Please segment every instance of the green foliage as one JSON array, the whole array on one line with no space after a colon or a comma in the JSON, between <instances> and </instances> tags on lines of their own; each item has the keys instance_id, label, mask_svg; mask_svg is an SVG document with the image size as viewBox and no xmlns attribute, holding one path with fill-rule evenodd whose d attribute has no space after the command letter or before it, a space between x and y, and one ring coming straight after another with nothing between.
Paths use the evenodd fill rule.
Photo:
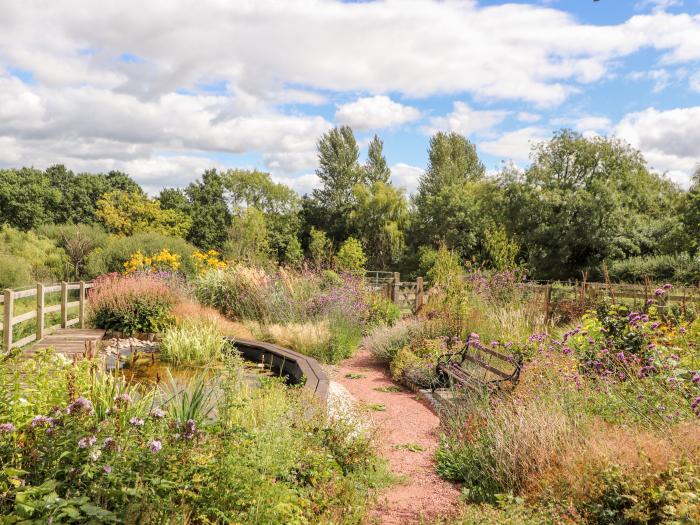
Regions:
<instances>
[{"instance_id":1,"label":"green foliage","mask_svg":"<svg viewBox=\"0 0 700 525\"><path fill-rule=\"evenodd\" d=\"M368 184L378 183L388 184L391 176L391 172L386 159L383 153L383 141L375 134L369 143L368 148L368 158L364 167L365 173L365 179Z\"/></svg>"},{"instance_id":2,"label":"green foliage","mask_svg":"<svg viewBox=\"0 0 700 525\"><path fill-rule=\"evenodd\" d=\"M200 181L193 182L186 188L185 192L190 202L190 212L192 219L192 225L187 236L187 240L202 249L220 249L226 240L228 227L231 221L231 215L224 194L225 189L223 176L214 169L204 171Z\"/></svg>"},{"instance_id":3,"label":"green foliage","mask_svg":"<svg viewBox=\"0 0 700 525\"><path fill-rule=\"evenodd\" d=\"M228 239L224 246L224 253L226 258L234 261L251 265L259 266L269 262L271 254L271 249L268 243L268 231L265 216L259 209L250 207L245 209L240 215L234 216L228 232Z\"/></svg>"},{"instance_id":4,"label":"green foliage","mask_svg":"<svg viewBox=\"0 0 700 525\"><path fill-rule=\"evenodd\" d=\"M320 137L317 144L319 165L316 172L322 186L313 191L313 198L318 208L318 216L319 222L311 224L327 231L334 242L339 242L350 235L349 215L354 201L353 190L357 184L365 182L365 172L359 164L359 148L351 128L346 126L330 130Z\"/></svg>"},{"instance_id":5,"label":"green foliage","mask_svg":"<svg viewBox=\"0 0 700 525\"><path fill-rule=\"evenodd\" d=\"M361 244L357 239L350 237L341 245L336 256L335 262L337 267L342 271L347 272L353 275L362 276L365 274L365 269L367 258Z\"/></svg>"},{"instance_id":6,"label":"green foliage","mask_svg":"<svg viewBox=\"0 0 700 525\"><path fill-rule=\"evenodd\" d=\"M486 232L484 243L485 250L494 270L498 271L511 270L517 266L517 257L520 251L520 246L513 238L509 237L504 228L502 227Z\"/></svg>"},{"instance_id":7,"label":"green foliage","mask_svg":"<svg viewBox=\"0 0 700 525\"><path fill-rule=\"evenodd\" d=\"M284 251L283 263L294 268L299 268L303 262L304 258L303 250L301 244L296 236L289 239Z\"/></svg>"},{"instance_id":8,"label":"green foliage","mask_svg":"<svg viewBox=\"0 0 700 525\"><path fill-rule=\"evenodd\" d=\"M700 256L692 256L687 253L680 252L675 254L663 255L653 255L634 257L614 261L610 264L609 275L612 280L623 282L644 282L647 278L653 282L671 282L679 284L696 285L700 280Z\"/></svg>"},{"instance_id":9,"label":"green foliage","mask_svg":"<svg viewBox=\"0 0 700 525\"><path fill-rule=\"evenodd\" d=\"M378 328L372 331L370 335L365 338L364 345L372 354L376 358L388 364L394 359L399 350L409 345L413 338L419 331L420 325L420 321L413 319L406 319L396 323L392 326Z\"/></svg>"},{"instance_id":10,"label":"green foliage","mask_svg":"<svg viewBox=\"0 0 700 525\"><path fill-rule=\"evenodd\" d=\"M220 360L225 345L222 335L213 321L185 321L180 324L166 328L160 339L160 360L180 365L205 365Z\"/></svg>"},{"instance_id":11,"label":"green foliage","mask_svg":"<svg viewBox=\"0 0 700 525\"><path fill-rule=\"evenodd\" d=\"M171 253L180 256L181 268L186 275L196 275L197 271L192 256L196 248L180 237L167 236L156 233L143 233L128 237L113 237L109 239L104 247L95 249L88 258L86 269L86 274L91 277L97 276L106 273L123 271L125 262L129 261L133 254L139 251L145 256L152 256L166 249Z\"/></svg>"},{"instance_id":12,"label":"green foliage","mask_svg":"<svg viewBox=\"0 0 700 525\"><path fill-rule=\"evenodd\" d=\"M68 223L57 225L46 225L39 228L38 232L54 241L66 254L69 265L69 279L74 280L88 279L90 276L87 271L88 258L96 249L105 247L109 240L107 233L99 226L95 224L73 224Z\"/></svg>"},{"instance_id":13,"label":"green foliage","mask_svg":"<svg viewBox=\"0 0 700 525\"><path fill-rule=\"evenodd\" d=\"M129 192L118 190L104 194L97 202L96 216L110 233L123 236L128 236L140 233L158 233L163 235L184 236L188 232L192 222L188 216L174 209L162 209L159 202L137 192Z\"/></svg>"},{"instance_id":14,"label":"green foliage","mask_svg":"<svg viewBox=\"0 0 700 525\"><path fill-rule=\"evenodd\" d=\"M690 523L696 522L700 517L700 472L697 466L686 461L679 464L672 464L664 471L656 473L649 469L626 470L617 465L599 466L597 472L587 471L590 490L578 504L579 510L589 523L604 524Z\"/></svg>"},{"instance_id":15,"label":"green foliage","mask_svg":"<svg viewBox=\"0 0 700 525\"><path fill-rule=\"evenodd\" d=\"M54 244L52 240L32 232L23 232L6 226L0 228L0 263L5 268L5 272L0 272L0 284L4 287L15 287L29 285L38 282L55 282L64 278L67 274L67 260L65 252Z\"/></svg>"},{"instance_id":16,"label":"green foliage","mask_svg":"<svg viewBox=\"0 0 700 525\"><path fill-rule=\"evenodd\" d=\"M462 290L465 273L458 254L443 245L437 250L424 250L421 254L421 267L425 269L425 274L431 285L439 287L448 293L453 295Z\"/></svg>"},{"instance_id":17,"label":"green foliage","mask_svg":"<svg viewBox=\"0 0 700 525\"><path fill-rule=\"evenodd\" d=\"M355 185L354 192L356 203L351 214L351 221L369 257L370 266L374 269L385 269L399 261L405 246L405 237L404 230L408 220L407 203L402 189L398 189L387 183L381 182L374 182L371 186Z\"/></svg>"},{"instance_id":18,"label":"green foliage","mask_svg":"<svg viewBox=\"0 0 700 525\"><path fill-rule=\"evenodd\" d=\"M333 253L332 245L325 232L321 230L317 230L312 227L310 232L309 251L311 260L317 269L325 266L329 263Z\"/></svg>"},{"instance_id":19,"label":"green foliage","mask_svg":"<svg viewBox=\"0 0 700 525\"><path fill-rule=\"evenodd\" d=\"M68 222L79 223L95 223L95 203L106 193L116 190L121 190L142 193L138 185L125 174L113 171L106 174L74 174L61 165L55 165L44 171L31 168L0 170L0 224L5 223L25 231L45 224L55 223L60 224Z\"/></svg>"},{"instance_id":20,"label":"green foliage","mask_svg":"<svg viewBox=\"0 0 700 525\"><path fill-rule=\"evenodd\" d=\"M106 278L99 281L91 291L89 313L89 321L93 326L123 333L127 336L137 333L157 333L165 329L173 320L171 311L178 299L178 294L168 283L159 278L145 275L124 277L120 276Z\"/></svg>"},{"instance_id":21,"label":"green foliage","mask_svg":"<svg viewBox=\"0 0 700 525\"><path fill-rule=\"evenodd\" d=\"M382 483L382 465L376 460L370 435L346 422L328 419L317 402L302 390L285 387L280 381L266 381L261 388L249 389L237 364L231 361L213 384L198 380L174 395L166 393L164 406L145 405L133 395L111 397L111 408L96 425L97 401L90 387L96 363L84 361L77 365L48 361L36 366L36 376L49 379L38 389L25 389L23 382L0 381L0 399L23 399L21 419L13 416L16 404L0 403L0 422L12 421L15 428L0 432L0 514L7 523L166 523L177 517L204 523L318 523L361 524L371 499L370 491ZM143 395L146 400L163 399L162 393L145 386ZM212 406L220 418L214 423L206 416ZM28 360L19 360L11 364L26 368ZM216 384L216 396L209 387ZM34 416L44 416L31 423Z\"/></svg>"},{"instance_id":22,"label":"green foliage","mask_svg":"<svg viewBox=\"0 0 700 525\"><path fill-rule=\"evenodd\" d=\"M535 278L568 278L586 270L597 272L603 261L650 253L656 245L659 234L675 230L667 220L669 210L673 209L679 193L678 188L659 176L649 172L640 153L619 140L598 137L589 139L569 130L562 130L554 135L553 139L536 146L532 165L524 174L506 170L500 179L505 192L504 203L509 229L517 235L527 253L529 266Z\"/></svg>"},{"instance_id":23,"label":"green foliage","mask_svg":"<svg viewBox=\"0 0 700 525\"><path fill-rule=\"evenodd\" d=\"M370 326L392 326L401 319L402 313L400 307L390 300L378 294L372 294L369 300L369 317L367 323Z\"/></svg>"}]
</instances>

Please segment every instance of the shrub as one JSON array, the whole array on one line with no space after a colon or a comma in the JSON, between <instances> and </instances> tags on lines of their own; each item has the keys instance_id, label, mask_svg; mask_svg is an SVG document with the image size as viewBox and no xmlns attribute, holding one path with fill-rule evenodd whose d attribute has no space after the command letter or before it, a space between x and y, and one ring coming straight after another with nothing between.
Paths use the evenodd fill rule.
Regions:
<instances>
[{"instance_id":1,"label":"shrub","mask_svg":"<svg viewBox=\"0 0 700 525\"><path fill-rule=\"evenodd\" d=\"M388 299L378 294L371 294L368 301L369 315L367 323L370 327L387 325L390 326L394 325L401 317L402 313L400 307Z\"/></svg>"},{"instance_id":2,"label":"shrub","mask_svg":"<svg viewBox=\"0 0 700 525\"><path fill-rule=\"evenodd\" d=\"M0 289L13 288L24 286L32 282L31 264L26 259L12 255L0 254Z\"/></svg>"},{"instance_id":3,"label":"shrub","mask_svg":"<svg viewBox=\"0 0 700 525\"><path fill-rule=\"evenodd\" d=\"M159 277L146 274L140 274L132 276L109 276L98 280L90 293L89 304L89 318L92 325L96 327L121 332L128 336L136 332L149 333L160 332L172 322L172 309L178 300L178 294L171 284Z\"/></svg>"},{"instance_id":4,"label":"shrub","mask_svg":"<svg viewBox=\"0 0 700 525\"><path fill-rule=\"evenodd\" d=\"M139 251L145 256L152 256L164 250L168 250L172 254L177 255L182 263L181 271L190 276L196 275L197 271L193 257L196 248L182 238L163 235L156 233L141 233L128 237L112 237L103 248L99 248L92 252L88 259L86 271L92 277L107 273L124 271L124 263L130 260L133 254Z\"/></svg>"},{"instance_id":5,"label":"shrub","mask_svg":"<svg viewBox=\"0 0 700 525\"><path fill-rule=\"evenodd\" d=\"M224 340L216 325L212 322L192 321L187 321L179 325L168 327L161 336L160 342L161 360L178 365L204 365L219 360L225 345Z\"/></svg>"},{"instance_id":6,"label":"shrub","mask_svg":"<svg viewBox=\"0 0 700 525\"><path fill-rule=\"evenodd\" d=\"M86 266L89 256L93 251L106 245L109 239L108 235L100 226L91 224L62 224L58 225L44 225L38 228L37 232L52 240L59 247L65 251L70 266L69 279L86 279L90 277L86 272Z\"/></svg>"},{"instance_id":7,"label":"shrub","mask_svg":"<svg viewBox=\"0 0 700 525\"><path fill-rule=\"evenodd\" d=\"M400 321L392 326L381 327L374 330L365 338L363 343L365 348L367 348L374 357L389 364L393 360L400 349L408 345L421 325L420 321L411 318Z\"/></svg>"},{"instance_id":8,"label":"shrub","mask_svg":"<svg viewBox=\"0 0 700 525\"><path fill-rule=\"evenodd\" d=\"M8 282L8 286L22 286L39 282L56 282L67 276L67 259L64 251L56 246L52 240L32 232L21 232L5 225L0 230L0 256L3 260L0 264L8 269L8 273L0 272L0 281Z\"/></svg>"},{"instance_id":9,"label":"shrub","mask_svg":"<svg viewBox=\"0 0 700 525\"><path fill-rule=\"evenodd\" d=\"M336 266L342 271L358 276L364 276L367 259L361 244L357 239L350 237L341 245L336 257Z\"/></svg>"},{"instance_id":10,"label":"shrub","mask_svg":"<svg viewBox=\"0 0 700 525\"><path fill-rule=\"evenodd\" d=\"M647 278L654 282L672 282L680 284L695 285L700 281L700 257L691 255L687 253L676 253L678 254L631 257L627 259L614 261L610 264L609 274L611 279L622 282L642 282Z\"/></svg>"}]
</instances>

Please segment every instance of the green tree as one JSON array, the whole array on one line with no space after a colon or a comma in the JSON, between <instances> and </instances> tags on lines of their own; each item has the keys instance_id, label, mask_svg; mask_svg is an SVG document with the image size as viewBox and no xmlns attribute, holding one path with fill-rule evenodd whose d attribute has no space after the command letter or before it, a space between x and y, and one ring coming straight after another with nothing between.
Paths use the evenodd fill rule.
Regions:
<instances>
[{"instance_id":1,"label":"green tree","mask_svg":"<svg viewBox=\"0 0 700 525\"><path fill-rule=\"evenodd\" d=\"M414 200L415 213L412 221L411 236L414 246L426 245L432 247L437 247L444 244L447 248L456 250L462 258L474 258L481 252L483 239L486 230L492 223L493 212L490 205L499 189L495 181L485 178L485 170L477 155L475 146L464 137L455 133L438 133L430 139L428 168L419 181L419 188Z\"/></svg>"},{"instance_id":2,"label":"green tree","mask_svg":"<svg viewBox=\"0 0 700 525\"><path fill-rule=\"evenodd\" d=\"M31 168L22 168L18 170L12 169L0 170L0 224L7 224L16 228L26 231L46 223L54 222L54 211L61 198L59 190L52 187L51 182L44 172Z\"/></svg>"},{"instance_id":3,"label":"green tree","mask_svg":"<svg viewBox=\"0 0 700 525\"><path fill-rule=\"evenodd\" d=\"M332 257L333 251L333 247L325 232L312 227L310 231L309 252L311 260L316 268L319 269L327 265Z\"/></svg>"},{"instance_id":4,"label":"green tree","mask_svg":"<svg viewBox=\"0 0 700 525\"><path fill-rule=\"evenodd\" d=\"M362 247L360 241L352 237L344 241L341 245L336 256L336 265L339 270L347 272L357 276L361 276L365 274L367 259Z\"/></svg>"},{"instance_id":5,"label":"green tree","mask_svg":"<svg viewBox=\"0 0 700 525\"><path fill-rule=\"evenodd\" d=\"M351 128L346 126L329 130L320 138L317 144L319 166L315 172L321 183L321 187L313 191L313 197L320 212L312 217L320 221L312 225L327 230L331 238L336 243L348 237L351 232L348 217L354 203L354 197L353 190L356 184L364 182L365 172L358 162L359 156L359 148Z\"/></svg>"},{"instance_id":6,"label":"green tree","mask_svg":"<svg viewBox=\"0 0 700 525\"><path fill-rule=\"evenodd\" d=\"M518 242L509 235L503 226L487 231L484 240L484 245L492 267L496 270L500 271L514 269L517 265L517 258L520 251L520 246Z\"/></svg>"},{"instance_id":7,"label":"green tree","mask_svg":"<svg viewBox=\"0 0 700 525\"><path fill-rule=\"evenodd\" d=\"M508 169L500 176L505 194L503 209L511 230L521 239L529 267L536 278L567 278L580 276L580 271L588 271L595 277L603 261L653 253L658 249L658 240L651 237L661 224L666 224L667 216L679 194L678 187L649 171L641 154L620 140L600 137L588 138L570 130L561 130L549 141L534 147L532 166L524 173Z\"/></svg>"},{"instance_id":8,"label":"green tree","mask_svg":"<svg viewBox=\"0 0 700 525\"><path fill-rule=\"evenodd\" d=\"M283 262L287 265L292 267L297 268L301 266L304 260L304 255L302 247L297 237L291 237L285 249L284 254Z\"/></svg>"},{"instance_id":9,"label":"green tree","mask_svg":"<svg viewBox=\"0 0 700 525\"><path fill-rule=\"evenodd\" d=\"M96 216L109 232L119 235L128 236L137 233L153 232L165 235L186 236L191 224L191 218L175 210L162 210L159 201L149 198L142 194L116 190L103 195L97 202Z\"/></svg>"},{"instance_id":10,"label":"green tree","mask_svg":"<svg viewBox=\"0 0 700 525\"><path fill-rule=\"evenodd\" d=\"M391 172L388 166L386 159L383 154L383 141L375 134L368 146L368 158L364 167L365 173L365 180L369 185L376 182L389 183Z\"/></svg>"},{"instance_id":11,"label":"green tree","mask_svg":"<svg viewBox=\"0 0 700 525\"><path fill-rule=\"evenodd\" d=\"M177 188L164 188L160 193L158 199L162 209L175 210L187 215L191 216L192 206L184 190Z\"/></svg>"},{"instance_id":12,"label":"green tree","mask_svg":"<svg viewBox=\"0 0 700 525\"><path fill-rule=\"evenodd\" d=\"M234 214L248 208L256 208L264 214L268 236L268 243L272 252L279 261L287 260L285 253L293 238L297 239L301 225L300 220L300 200L298 195L290 188L283 184L274 182L268 173L252 170L230 170L223 175L224 183Z\"/></svg>"},{"instance_id":13,"label":"green tree","mask_svg":"<svg viewBox=\"0 0 700 525\"><path fill-rule=\"evenodd\" d=\"M228 230L228 239L224 246L224 255L229 259L251 265L259 266L268 263L270 259L271 251L268 241L268 232L264 214L256 208L250 207L233 217L231 225Z\"/></svg>"},{"instance_id":14,"label":"green tree","mask_svg":"<svg viewBox=\"0 0 700 525\"><path fill-rule=\"evenodd\" d=\"M231 221L231 215L224 194L225 189L223 176L214 169L204 171L200 181L193 182L184 190L190 201L192 222L187 239L196 246L203 249L215 249L220 250L227 239L227 231Z\"/></svg>"},{"instance_id":15,"label":"green tree","mask_svg":"<svg viewBox=\"0 0 700 525\"><path fill-rule=\"evenodd\" d=\"M700 247L700 167L696 169L692 180L692 184L688 192L684 196L681 206L682 222L688 237L688 246L691 252L697 251Z\"/></svg>"},{"instance_id":16,"label":"green tree","mask_svg":"<svg viewBox=\"0 0 700 525\"><path fill-rule=\"evenodd\" d=\"M365 252L369 254L369 262L371 269L386 269L398 263L405 246L405 236L404 229L407 223L408 215L407 201L402 190L384 182L378 181L369 186L359 185L355 186L355 197L356 203L351 215L351 221L364 247Z\"/></svg>"}]
</instances>

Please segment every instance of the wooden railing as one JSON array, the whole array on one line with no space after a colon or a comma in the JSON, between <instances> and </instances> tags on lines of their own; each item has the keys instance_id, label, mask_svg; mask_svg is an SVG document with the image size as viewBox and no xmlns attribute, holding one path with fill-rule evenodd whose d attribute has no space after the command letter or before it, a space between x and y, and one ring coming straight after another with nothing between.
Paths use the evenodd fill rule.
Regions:
<instances>
[{"instance_id":1,"label":"wooden railing","mask_svg":"<svg viewBox=\"0 0 700 525\"><path fill-rule=\"evenodd\" d=\"M59 328L66 328L77 324L82 329L85 325L85 306L87 302L86 291L94 285L90 282L81 282L71 283L64 282L56 284L46 285L40 283L31 288L19 290L6 289L0 297L0 303L3 313L0 329L3 333L3 350L7 352L14 348L21 347L43 338L46 331L50 331ZM19 324L36 319L36 328L34 332L16 341L13 339L14 327ZM19 315L15 315L15 301L30 297L36 297L36 305L34 309L28 310ZM46 327L45 323L46 315L60 311L59 323ZM58 304L46 306L46 294L56 293L60 291L60 300ZM69 301L69 293L72 289L78 291L78 299L74 301ZM79 308L77 317L69 318L69 309Z\"/></svg>"},{"instance_id":2,"label":"wooden railing","mask_svg":"<svg viewBox=\"0 0 700 525\"><path fill-rule=\"evenodd\" d=\"M426 298L424 290L424 281L422 277L418 277L415 281L401 281L399 272L384 272L373 271L367 272L366 279L368 286L381 293L401 308L409 310L413 313L417 313L425 303Z\"/></svg>"}]
</instances>

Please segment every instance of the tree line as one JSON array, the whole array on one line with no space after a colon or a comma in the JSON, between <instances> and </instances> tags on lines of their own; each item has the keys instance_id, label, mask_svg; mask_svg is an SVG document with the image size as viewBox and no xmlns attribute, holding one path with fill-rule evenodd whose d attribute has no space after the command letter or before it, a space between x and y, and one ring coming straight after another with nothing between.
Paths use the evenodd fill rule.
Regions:
<instances>
[{"instance_id":1,"label":"tree line","mask_svg":"<svg viewBox=\"0 0 700 525\"><path fill-rule=\"evenodd\" d=\"M34 231L57 236L57 225L85 225L84 232L101 229L114 238L160 235L183 239L198 249L220 251L228 258L254 264L276 262L298 266L306 257L323 266L341 246L365 260L368 268L399 270L409 275L424 272L440 246L453 251L464 264L500 270L523 266L534 279L580 278L583 271L593 280L609 269L615 275L634 280L646 276L691 281L699 277L698 251L700 240L700 169L695 175L689 192L649 169L641 153L617 138L588 137L564 128L531 149L531 164L525 171L507 163L497 174L488 174L472 142L457 133L436 133L429 141L427 166L420 178L417 192L411 196L391 183L391 171L383 152L383 141L375 135L369 144L367 159L361 163L360 150L352 129L345 126L329 130L317 141L319 187L304 197L258 170L208 170L185 188L165 188L153 199L127 174L114 171L106 174L74 173L60 165L41 170L30 168L0 170L0 223L23 232Z\"/></svg>"}]
</instances>

